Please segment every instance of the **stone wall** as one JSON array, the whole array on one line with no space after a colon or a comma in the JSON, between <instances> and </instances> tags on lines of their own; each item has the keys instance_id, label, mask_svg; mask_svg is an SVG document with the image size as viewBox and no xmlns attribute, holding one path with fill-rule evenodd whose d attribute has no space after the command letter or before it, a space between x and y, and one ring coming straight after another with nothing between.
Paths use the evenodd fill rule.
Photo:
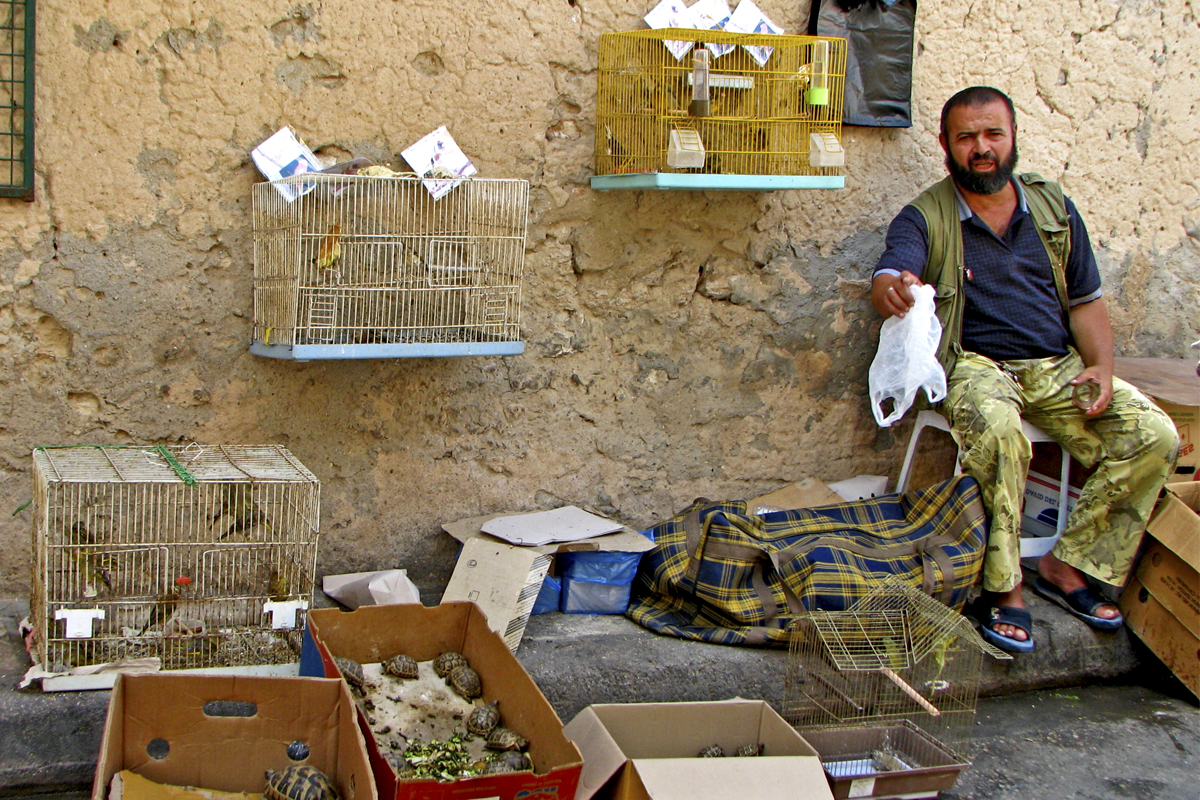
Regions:
<instances>
[{"instance_id":1,"label":"stone wall","mask_svg":"<svg viewBox=\"0 0 1200 800\"><path fill-rule=\"evenodd\" d=\"M586 504L642 528L696 498L749 496L806 474L833 481L862 473L895 474L909 428L877 430L864 395L878 324L865 294L887 223L905 202L944 171L934 132L943 99L965 85L986 81L1011 92L1018 108L1023 165L1063 182L1090 224L1123 355L1181 355L1200 334L1200 197L1196 92L1200 42L1193 4L1182 0L1054 3L952 0L920 4L914 65L914 127L905 130L847 129L847 189L769 193L601 193L590 190L598 36L637 28L652 3L585 0L410 2L112 3L66 0L38 8L36 202L0 201L0 508L15 509L31 495L30 450L37 445L80 443L283 443L323 480L321 572L407 565L416 582L435 594L449 575L454 549L439 523L488 512ZM526 353L512 357L295 364L252 357L250 188L259 178L247 151L288 123L324 158L363 156L398 164L398 151L444 123L486 177L524 178L532 185L523 320ZM30 513L25 511L0 521L0 595L23 595L28 590ZM804 31L808 5L761 0L763 10L791 33Z\"/></svg>"}]
</instances>

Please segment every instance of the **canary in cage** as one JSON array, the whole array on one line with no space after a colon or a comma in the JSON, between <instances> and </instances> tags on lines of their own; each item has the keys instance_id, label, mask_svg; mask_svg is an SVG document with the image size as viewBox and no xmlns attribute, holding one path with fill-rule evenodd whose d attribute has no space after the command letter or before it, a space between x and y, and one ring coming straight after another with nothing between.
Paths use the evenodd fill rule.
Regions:
<instances>
[{"instance_id":1,"label":"canary in cage","mask_svg":"<svg viewBox=\"0 0 1200 800\"><path fill-rule=\"evenodd\" d=\"M341 244L340 239L341 227L339 222L331 225L326 234L322 238L318 250L316 262L318 268L323 269L331 268L341 257Z\"/></svg>"}]
</instances>

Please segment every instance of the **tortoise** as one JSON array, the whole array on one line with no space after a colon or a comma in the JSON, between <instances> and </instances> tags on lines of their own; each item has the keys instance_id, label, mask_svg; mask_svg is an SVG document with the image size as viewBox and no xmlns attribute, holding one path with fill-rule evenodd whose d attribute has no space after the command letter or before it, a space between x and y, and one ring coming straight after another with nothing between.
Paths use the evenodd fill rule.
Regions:
<instances>
[{"instance_id":1,"label":"tortoise","mask_svg":"<svg viewBox=\"0 0 1200 800\"><path fill-rule=\"evenodd\" d=\"M458 652L449 651L441 654L433 660L433 668L435 672L439 677L446 678L455 667L462 666L469 666L467 660Z\"/></svg>"},{"instance_id":2,"label":"tortoise","mask_svg":"<svg viewBox=\"0 0 1200 800\"><path fill-rule=\"evenodd\" d=\"M417 662L410 656L404 654L400 654L384 661L382 667L385 673L403 679L414 679L418 677L419 671Z\"/></svg>"},{"instance_id":3,"label":"tortoise","mask_svg":"<svg viewBox=\"0 0 1200 800\"><path fill-rule=\"evenodd\" d=\"M485 737L499 724L500 716L498 710L498 699L491 703L478 706L471 712L466 721L466 727L469 733Z\"/></svg>"},{"instance_id":4,"label":"tortoise","mask_svg":"<svg viewBox=\"0 0 1200 800\"><path fill-rule=\"evenodd\" d=\"M397 778L402 779L411 778L416 774L411 764L404 758L403 754L392 752L384 755L385 761L392 767L396 774Z\"/></svg>"},{"instance_id":5,"label":"tortoise","mask_svg":"<svg viewBox=\"0 0 1200 800\"><path fill-rule=\"evenodd\" d=\"M464 698L469 700L482 695L482 684L479 675L469 666L462 665L456 667L450 672L447 680L452 689Z\"/></svg>"},{"instance_id":6,"label":"tortoise","mask_svg":"<svg viewBox=\"0 0 1200 800\"><path fill-rule=\"evenodd\" d=\"M365 689L366 679L361 665L353 660L337 656L333 656L333 661L349 685L362 693Z\"/></svg>"},{"instance_id":7,"label":"tortoise","mask_svg":"<svg viewBox=\"0 0 1200 800\"><path fill-rule=\"evenodd\" d=\"M480 774L487 775L531 770L532 766L528 757L521 751L503 751L485 762Z\"/></svg>"},{"instance_id":8,"label":"tortoise","mask_svg":"<svg viewBox=\"0 0 1200 800\"><path fill-rule=\"evenodd\" d=\"M528 745L528 741L512 730L504 727L497 726L487 735L485 747L492 750L506 751L513 750L524 750Z\"/></svg>"},{"instance_id":9,"label":"tortoise","mask_svg":"<svg viewBox=\"0 0 1200 800\"><path fill-rule=\"evenodd\" d=\"M713 757L723 757L725 754L722 747L718 744L713 744L703 749L698 753L698 757L708 758Z\"/></svg>"},{"instance_id":10,"label":"tortoise","mask_svg":"<svg viewBox=\"0 0 1200 800\"><path fill-rule=\"evenodd\" d=\"M738 748L735 755L739 757L751 757L761 755L764 746L760 743L748 743Z\"/></svg>"},{"instance_id":11,"label":"tortoise","mask_svg":"<svg viewBox=\"0 0 1200 800\"><path fill-rule=\"evenodd\" d=\"M263 796L265 800L338 800L339 795L334 785L322 771L312 765L292 765L278 771L266 770L266 788Z\"/></svg>"}]
</instances>

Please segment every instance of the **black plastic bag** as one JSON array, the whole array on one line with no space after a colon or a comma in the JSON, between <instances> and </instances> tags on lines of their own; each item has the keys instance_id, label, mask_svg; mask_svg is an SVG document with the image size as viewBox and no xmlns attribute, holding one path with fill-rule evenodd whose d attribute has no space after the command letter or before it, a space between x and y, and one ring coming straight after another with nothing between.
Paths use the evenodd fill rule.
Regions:
<instances>
[{"instance_id":1,"label":"black plastic bag","mask_svg":"<svg viewBox=\"0 0 1200 800\"><path fill-rule=\"evenodd\" d=\"M810 35L841 37L847 39L847 60L844 97L843 122L849 125L884 127L911 127L912 58L916 9L916 0L898 0L890 5L884 0L813 0L808 29Z\"/></svg>"}]
</instances>

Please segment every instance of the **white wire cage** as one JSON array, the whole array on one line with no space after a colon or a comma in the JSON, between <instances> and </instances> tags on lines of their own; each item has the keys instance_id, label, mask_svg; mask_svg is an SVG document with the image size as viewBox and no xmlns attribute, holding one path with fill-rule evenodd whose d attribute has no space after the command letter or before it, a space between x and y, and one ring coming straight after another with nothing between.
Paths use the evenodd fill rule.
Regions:
<instances>
[{"instance_id":1,"label":"white wire cage","mask_svg":"<svg viewBox=\"0 0 1200 800\"><path fill-rule=\"evenodd\" d=\"M318 544L319 482L287 449L274 445L189 447L118 447L80 446L36 449L33 454L34 496L31 620L35 630L36 654L43 668L57 673L84 666L155 657L164 669L288 663L298 660L299 635L312 597Z\"/></svg>"},{"instance_id":2,"label":"white wire cage","mask_svg":"<svg viewBox=\"0 0 1200 800\"><path fill-rule=\"evenodd\" d=\"M250 350L257 355L294 360L519 354L525 349L519 331L528 209L528 182L521 180L466 178L435 201L426 185L445 181L418 178L333 175L317 173L257 184L253 190L254 270L254 332Z\"/></svg>"},{"instance_id":3,"label":"white wire cage","mask_svg":"<svg viewBox=\"0 0 1200 800\"><path fill-rule=\"evenodd\" d=\"M809 612L793 622L782 713L818 750L830 779L855 779L888 773L959 770L969 763L977 702L985 656L1011 658L982 640L965 617L905 583L886 582L846 612Z\"/></svg>"}]
</instances>

